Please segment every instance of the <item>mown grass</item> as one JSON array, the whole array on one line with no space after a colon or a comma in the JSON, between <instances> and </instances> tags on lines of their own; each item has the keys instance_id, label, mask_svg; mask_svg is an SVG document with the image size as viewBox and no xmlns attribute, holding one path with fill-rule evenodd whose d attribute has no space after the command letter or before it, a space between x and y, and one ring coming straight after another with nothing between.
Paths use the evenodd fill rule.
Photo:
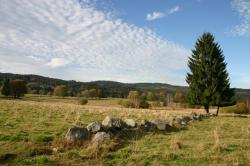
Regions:
<instances>
[{"instance_id":1,"label":"mown grass","mask_svg":"<svg viewBox=\"0 0 250 166\"><path fill-rule=\"evenodd\" d=\"M172 132L150 132L146 133L142 132L121 132L115 140L109 144L97 149L88 143L81 145L68 145L65 141L64 137L69 127L74 126L84 126L93 121L102 119L107 115L111 115L123 118L128 117L133 118L139 121L145 118L147 119L162 118L167 120L169 115L181 113L167 110L141 110L120 108L114 104L118 100L95 100L91 101L85 106L78 105L76 98L69 98L63 99L46 97L42 100L38 100L33 95L20 100L0 100L0 165L8 164L13 165L116 165L202 165L248 165L250 162L250 123L249 118L231 117L216 117L193 123L183 129ZM106 108L105 102L109 104Z\"/></svg>"}]
</instances>

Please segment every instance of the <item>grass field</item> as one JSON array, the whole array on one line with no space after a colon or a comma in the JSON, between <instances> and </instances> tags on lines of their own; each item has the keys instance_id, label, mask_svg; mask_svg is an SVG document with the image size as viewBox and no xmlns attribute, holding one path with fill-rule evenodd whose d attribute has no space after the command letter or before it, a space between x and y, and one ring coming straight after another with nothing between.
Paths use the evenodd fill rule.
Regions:
<instances>
[{"instance_id":1,"label":"grass field","mask_svg":"<svg viewBox=\"0 0 250 166\"><path fill-rule=\"evenodd\" d=\"M121 108L117 103L118 99L92 100L85 106L78 105L76 98L58 98L42 96L30 96L20 100L0 99L0 165L115 165L184 165L250 165L250 119L237 117L216 117L193 123L183 129L172 132L151 132L143 133L137 132L121 133L118 138L98 151L88 143L81 145L68 145L64 138L68 128L74 126L85 126L92 121L101 120L108 115L123 118L133 118L137 120L160 118L168 120L169 116L175 114L184 114L193 111L202 111L200 110L184 110L169 108L149 110L131 109Z\"/></svg>"}]
</instances>

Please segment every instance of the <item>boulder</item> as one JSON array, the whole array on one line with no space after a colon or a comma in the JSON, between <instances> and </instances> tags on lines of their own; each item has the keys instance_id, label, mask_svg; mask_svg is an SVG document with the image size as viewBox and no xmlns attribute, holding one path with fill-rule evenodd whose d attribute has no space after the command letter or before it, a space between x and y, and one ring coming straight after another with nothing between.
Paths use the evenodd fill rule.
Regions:
<instances>
[{"instance_id":1,"label":"boulder","mask_svg":"<svg viewBox=\"0 0 250 166\"><path fill-rule=\"evenodd\" d=\"M178 117L174 116L173 116L170 121L170 125L172 126L176 126L176 127L180 126L184 126L188 124L187 123L183 118L182 116L176 116Z\"/></svg>"},{"instance_id":2,"label":"boulder","mask_svg":"<svg viewBox=\"0 0 250 166\"><path fill-rule=\"evenodd\" d=\"M202 119L202 115L199 113L200 114L193 112L190 114L190 118L193 120L201 120Z\"/></svg>"},{"instance_id":3,"label":"boulder","mask_svg":"<svg viewBox=\"0 0 250 166\"><path fill-rule=\"evenodd\" d=\"M137 124L136 123L133 119L125 119L124 121L127 126L127 127L132 128L136 127Z\"/></svg>"},{"instance_id":4,"label":"boulder","mask_svg":"<svg viewBox=\"0 0 250 166\"><path fill-rule=\"evenodd\" d=\"M94 136L92 140L93 143L98 143L96 144L103 143L107 142L111 140L111 138L110 134L109 134L105 132L97 132Z\"/></svg>"},{"instance_id":5,"label":"boulder","mask_svg":"<svg viewBox=\"0 0 250 166\"><path fill-rule=\"evenodd\" d=\"M84 141L89 139L90 138L90 134L88 130L86 128L72 127L74 128L70 128L67 133L66 136L66 140L69 141L74 141L72 142L79 141Z\"/></svg>"},{"instance_id":6,"label":"boulder","mask_svg":"<svg viewBox=\"0 0 250 166\"><path fill-rule=\"evenodd\" d=\"M156 125L157 129L162 131L165 130L166 130L166 125L167 125L165 121L160 119L156 119L151 122Z\"/></svg>"},{"instance_id":7,"label":"boulder","mask_svg":"<svg viewBox=\"0 0 250 166\"><path fill-rule=\"evenodd\" d=\"M112 117L108 116L106 117L105 118L102 122L102 125L105 127L112 127Z\"/></svg>"},{"instance_id":8,"label":"boulder","mask_svg":"<svg viewBox=\"0 0 250 166\"><path fill-rule=\"evenodd\" d=\"M117 129L123 129L121 128L125 127L124 123L121 119L117 118L113 118L109 116L107 116L102 122L102 126L107 129L111 128L112 130L112 128Z\"/></svg>"},{"instance_id":9,"label":"boulder","mask_svg":"<svg viewBox=\"0 0 250 166\"><path fill-rule=\"evenodd\" d=\"M96 121L97 122L93 122L88 125L87 124L87 128L86 126L87 130L93 133L96 133L101 130L102 126L102 124L100 122Z\"/></svg>"},{"instance_id":10,"label":"boulder","mask_svg":"<svg viewBox=\"0 0 250 166\"><path fill-rule=\"evenodd\" d=\"M182 116L182 120L187 123L191 121L192 119L191 120L190 116Z\"/></svg>"},{"instance_id":11,"label":"boulder","mask_svg":"<svg viewBox=\"0 0 250 166\"><path fill-rule=\"evenodd\" d=\"M146 120L143 120L141 123L141 128L147 131L154 131L158 128L157 127L154 123L152 123Z\"/></svg>"}]
</instances>

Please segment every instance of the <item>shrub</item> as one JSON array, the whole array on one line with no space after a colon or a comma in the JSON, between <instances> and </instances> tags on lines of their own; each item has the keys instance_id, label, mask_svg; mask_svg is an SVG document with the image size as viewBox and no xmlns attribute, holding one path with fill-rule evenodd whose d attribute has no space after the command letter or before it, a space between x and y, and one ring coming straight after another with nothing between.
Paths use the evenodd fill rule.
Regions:
<instances>
[{"instance_id":1,"label":"shrub","mask_svg":"<svg viewBox=\"0 0 250 166\"><path fill-rule=\"evenodd\" d=\"M126 108L135 108L135 105L133 104L134 103L129 100L120 100L118 103L122 106Z\"/></svg>"},{"instance_id":2,"label":"shrub","mask_svg":"<svg viewBox=\"0 0 250 166\"><path fill-rule=\"evenodd\" d=\"M221 112L225 113L229 113L242 114L246 114L250 113L250 111L247 107L245 103L237 103L236 105L222 108Z\"/></svg>"},{"instance_id":3,"label":"shrub","mask_svg":"<svg viewBox=\"0 0 250 166\"><path fill-rule=\"evenodd\" d=\"M79 104L82 105L86 105L88 103L88 99L84 97L80 97L79 100Z\"/></svg>"},{"instance_id":4,"label":"shrub","mask_svg":"<svg viewBox=\"0 0 250 166\"><path fill-rule=\"evenodd\" d=\"M244 103L238 103L236 104L237 110L236 109L235 113L240 114L248 114L249 113L249 109L248 109L246 104Z\"/></svg>"},{"instance_id":5,"label":"shrub","mask_svg":"<svg viewBox=\"0 0 250 166\"><path fill-rule=\"evenodd\" d=\"M139 104L139 108L149 108L150 106L150 104L145 100L140 100Z\"/></svg>"}]
</instances>

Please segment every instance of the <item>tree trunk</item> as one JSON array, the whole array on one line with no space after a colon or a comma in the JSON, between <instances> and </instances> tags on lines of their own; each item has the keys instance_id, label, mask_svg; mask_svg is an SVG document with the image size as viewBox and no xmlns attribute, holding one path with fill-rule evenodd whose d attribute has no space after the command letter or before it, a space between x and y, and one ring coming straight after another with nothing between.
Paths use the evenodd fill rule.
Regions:
<instances>
[{"instance_id":1,"label":"tree trunk","mask_svg":"<svg viewBox=\"0 0 250 166\"><path fill-rule=\"evenodd\" d=\"M204 106L205 108L206 113L209 114L209 106Z\"/></svg>"},{"instance_id":2,"label":"tree trunk","mask_svg":"<svg viewBox=\"0 0 250 166\"><path fill-rule=\"evenodd\" d=\"M220 106L217 107L216 116L218 116Z\"/></svg>"}]
</instances>

